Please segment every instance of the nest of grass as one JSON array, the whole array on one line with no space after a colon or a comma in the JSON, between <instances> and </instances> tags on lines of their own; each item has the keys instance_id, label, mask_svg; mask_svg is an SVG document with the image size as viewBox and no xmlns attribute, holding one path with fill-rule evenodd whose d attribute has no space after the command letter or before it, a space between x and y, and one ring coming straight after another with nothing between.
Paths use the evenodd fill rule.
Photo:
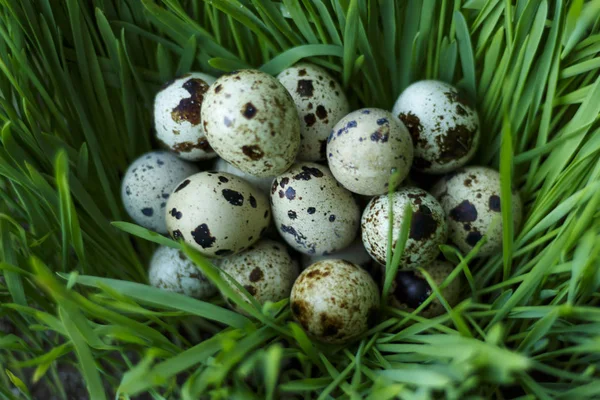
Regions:
<instances>
[{"instance_id":1,"label":"nest of grass","mask_svg":"<svg viewBox=\"0 0 600 400\"><path fill-rule=\"evenodd\" d=\"M567 1L433 0L398 2L391 0L294 0L272 1L246 0L37 0L6 1L0 4L0 117L2 124L0 154L0 242L2 256L0 290L0 399L149 398L159 399L390 398L599 398L600 316L598 288L600 284L600 2ZM509 201L511 184L519 188L526 209L521 231L514 232L510 207L502 207L504 238L503 253L488 259L477 258L477 248L465 256L447 245L443 254L456 265L452 278L465 277L461 303L433 320L395 309L384 309L377 324L362 339L347 347L325 346L311 341L292 319L286 301L251 310L254 319L231 312L220 298L208 303L146 286L146 264L156 243L180 246L171 240L125 222L119 194L120 179L129 162L152 147L152 98L163 82L194 69L217 75L234 69L256 67L273 75L303 58L327 68L344 82L354 109L364 105L390 109L399 92L415 79L434 78L455 83L476 99L482 123L482 142L474 163L493 166L501 171L504 201ZM192 251L185 249L209 277L224 288L214 267Z\"/></svg>"}]
</instances>

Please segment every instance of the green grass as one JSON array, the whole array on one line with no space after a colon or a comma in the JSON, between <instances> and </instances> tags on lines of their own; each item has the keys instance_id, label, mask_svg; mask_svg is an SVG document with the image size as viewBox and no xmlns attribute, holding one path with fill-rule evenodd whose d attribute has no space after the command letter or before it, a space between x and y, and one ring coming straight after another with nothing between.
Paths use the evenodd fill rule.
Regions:
<instances>
[{"instance_id":1,"label":"green grass","mask_svg":"<svg viewBox=\"0 0 600 400\"><path fill-rule=\"evenodd\" d=\"M203 393L213 398L369 398L373 399L484 398L600 398L600 295L600 1L407 0L307 0L293 1L223 0L88 0L0 0L0 271L0 317L12 325L16 334L0 334L0 399L33 398L33 380L41 382L58 398L69 398L59 376L60 366L75 365L85 378L92 399L133 396L147 391L153 399L197 399ZM230 312L220 299L204 302L146 287L145 269L155 244L181 245L127 222L119 197L120 176L135 157L151 148L152 96L165 80L194 69L217 75L238 68L255 67L274 75L303 58L330 69L345 85L353 107L374 106L390 109L399 92L414 80L434 77L455 83L476 99L482 122L482 142L475 162L495 167L501 172L504 237L503 253L486 260L476 259L477 248L465 256L449 245L441 250L457 266L448 280L464 278L463 301L438 318L428 319L400 310L384 308L379 321L362 340L346 348L313 343L291 318L286 301L257 308L230 289L228 294L255 319ZM518 186L526 209L521 228L511 226L510 185ZM198 254L186 247L185 251L224 289L226 283ZM389 272L399 260L390 256ZM442 294L437 288L427 302Z\"/></svg>"}]
</instances>

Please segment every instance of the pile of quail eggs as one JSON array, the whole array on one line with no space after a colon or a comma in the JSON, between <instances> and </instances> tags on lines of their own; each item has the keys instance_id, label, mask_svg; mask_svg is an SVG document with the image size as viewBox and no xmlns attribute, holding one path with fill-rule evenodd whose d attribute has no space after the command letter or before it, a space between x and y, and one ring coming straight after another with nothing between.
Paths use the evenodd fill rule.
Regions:
<instances>
[{"instance_id":1,"label":"pile of quail eggs","mask_svg":"<svg viewBox=\"0 0 600 400\"><path fill-rule=\"evenodd\" d=\"M133 162L123 178L122 195L125 209L137 224L192 246L220 268L226 281L240 294L253 296L259 304L290 298L291 313L312 338L328 343L345 343L365 333L377 317L383 272L386 265L391 204L393 211L393 248L401 233L406 207L413 209L409 232L396 277L392 282L389 305L409 312L419 307L433 292L430 282L441 285L455 268L440 256L440 246L450 241L464 254L478 245L478 256L488 256L502 249L502 231L499 172L485 167L465 166L475 154L480 138L479 118L473 104L456 88L444 82L429 80L412 83L398 98L392 111L368 107L352 111L342 86L324 69L312 64L300 63L281 72L276 78L258 70L240 70L215 78L202 73L191 73L167 83L156 96L154 107L156 140L164 150L146 153ZM153 286L203 299L213 296L218 290L180 250L162 247L155 252L149 268L149 281ZM457 304L460 287L459 279L452 279L441 292L450 305ZM439 174L439 181L430 188L422 188L409 177L412 168L418 175ZM446 311L436 296L420 313L430 318ZM519 226L522 204L515 190L512 197L514 224ZM398 187L389 188L392 174Z\"/></svg>"}]
</instances>

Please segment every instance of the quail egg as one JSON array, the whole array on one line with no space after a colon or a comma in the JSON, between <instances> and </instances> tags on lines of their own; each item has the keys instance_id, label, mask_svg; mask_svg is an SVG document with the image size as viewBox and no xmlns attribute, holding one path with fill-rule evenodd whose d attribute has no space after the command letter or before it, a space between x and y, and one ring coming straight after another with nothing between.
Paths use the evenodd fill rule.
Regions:
<instances>
[{"instance_id":1,"label":"quail egg","mask_svg":"<svg viewBox=\"0 0 600 400\"><path fill-rule=\"evenodd\" d=\"M125 210L136 223L146 228L162 234L167 234L165 215L166 202L173 190L180 181L198 171L197 167L178 158L174 155L163 151L157 151L143 154L129 166L122 181L121 194Z\"/></svg>"},{"instance_id":2,"label":"quail egg","mask_svg":"<svg viewBox=\"0 0 600 400\"><path fill-rule=\"evenodd\" d=\"M224 259L221 265L221 270L228 274L233 279L247 290L261 305L268 301L275 302L282 300L288 297L294 282L298 275L298 265L288 252L285 245L272 240L263 239L243 252ZM230 301L230 305L236 310L241 311ZM234 291L241 293L233 284Z\"/></svg>"},{"instance_id":3,"label":"quail egg","mask_svg":"<svg viewBox=\"0 0 600 400\"><path fill-rule=\"evenodd\" d=\"M292 97L276 78L256 70L240 70L222 76L208 89L202 109L202 120L210 143L219 156L246 173L260 177L275 176L287 170L296 158L300 144L300 123L297 110Z\"/></svg>"},{"instance_id":4,"label":"quail egg","mask_svg":"<svg viewBox=\"0 0 600 400\"><path fill-rule=\"evenodd\" d=\"M502 228L500 194L500 176L498 172L490 168L475 166L470 166L459 170L440 179L431 189L431 193L438 199L446 214L449 230L449 238L463 253L468 253L479 241L483 236L487 236L487 242L481 246L477 256L489 256L501 250L502 244ZM518 192L513 189L512 196L512 212L515 230L519 227L522 216L522 204ZM497 218L498 219L492 227L492 222Z\"/></svg>"},{"instance_id":5,"label":"quail egg","mask_svg":"<svg viewBox=\"0 0 600 400\"><path fill-rule=\"evenodd\" d=\"M347 246L354 240L359 226L360 210L358 205L352 194L337 183L328 168L314 163L299 163L294 165L286 172L274 179L271 190L271 202L275 224L282 237L291 247L300 252L313 255L322 255L340 250Z\"/></svg>"},{"instance_id":6,"label":"quail egg","mask_svg":"<svg viewBox=\"0 0 600 400\"><path fill-rule=\"evenodd\" d=\"M203 73L193 72L167 83L156 96L154 104L154 120L157 139L167 148L177 154L180 158L193 161L208 159L216 156L206 137L201 118L201 110L206 92L211 84L215 81L214 77Z\"/></svg>"},{"instance_id":7,"label":"quail egg","mask_svg":"<svg viewBox=\"0 0 600 400\"><path fill-rule=\"evenodd\" d=\"M228 173L209 171L195 174L182 181L172 193L167 204L167 229L174 240L183 240L206 256L219 258L237 253L244 250L257 241L270 223L270 212L267 196L240 178Z\"/></svg>"},{"instance_id":8,"label":"quail egg","mask_svg":"<svg viewBox=\"0 0 600 400\"><path fill-rule=\"evenodd\" d=\"M186 255L180 250L161 245L155 252L152 257L148 273L149 277L149 281L152 286L174 292L201 299L209 298L216 293L217 289Z\"/></svg>"},{"instance_id":9,"label":"quail egg","mask_svg":"<svg viewBox=\"0 0 600 400\"><path fill-rule=\"evenodd\" d=\"M284 87L288 90L295 102L300 118L300 127L301 141L298 159L305 161L320 161L326 159L326 152L327 138L334 125L343 117L350 112L349 103L341 86L326 70L313 64L302 62L284 70L277 77Z\"/></svg>"},{"instance_id":10,"label":"quail egg","mask_svg":"<svg viewBox=\"0 0 600 400\"><path fill-rule=\"evenodd\" d=\"M229 173L239 177L243 179L254 186L259 189L268 196L270 192L272 182L274 177L257 177L244 172L240 170L231 164L227 162L221 158L218 158L214 166L215 170Z\"/></svg>"},{"instance_id":11,"label":"quail egg","mask_svg":"<svg viewBox=\"0 0 600 400\"><path fill-rule=\"evenodd\" d=\"M327 152L327 157L330 169L337 180L347 189L355 193L363 195L376 195L387 193L391 175L396 171L400 173L398 184L408 175L413 159L413 145L408 131L402 122L387 111L374 108L365 108L351 113L340 120L334 127L328 139Z\"/></svg>"},{"instance_id":12,"label":"quail egg","mask_svg":"<svg viewBox=\"0 0 600 400\"><path fill-rule=\"evenodd\" d=\"M348 342L364 333L375 321L379 304L379 293L377 285L368 273L358 266L347 261L334 259L320 261L312 265L303 271L293 285L290 300L292 315L311 336L323 342L336 344Z\"/></svg>"},{"instance_id":13,"label":"quail egg","mask_svg":"<svg viewBox=\"0 0 600 400\"><path fill-rule=\"evenodd\" d=\"M413 268L426 266L436 258L439 252L439 245L444 244L447 237L447 228L445 215L441 206L432 195L419 188L407 187L399 190L393 194L392 202L393 212L393 245L394 249L403 225L403 217L406 207L410 206L413 212L408 236L400 264L402 268ZM389 202L387 194L372 199L364 211L362 217L362 239L366 249L374 260L385 266L388 242L389 216Z\"/></svg>"},{"instance_id":14,"label":"quail egg","mask_svg":"<svg viewBox=\"0 0 600 400\"><path fill-rule=\"evenodd\" d=\"M414 167L423 172L437 174L452 171L464 165L472 158L476 151L479 143L479 120L477 112L473 105L453 86L440 81L430 80L423 80L410 85L398 98L393 108L393 114L401 119L408 128L413 139L415 150Z\"/></svg>"},{"instance_id":15,"label":"quail egg","mask_svg":"<svg viewBox=\"0 0 600 400\"><path fill-rule=\"evenodd\" d=\"M421 272L415 269L399 270L392 284L390 294L390 302L392 306L411 312L422 304L433 292L433 290ZM452 265L445 261L435 260L423 268L431 277L435 284L439 287L454 269ZM445 288L441 291L442 295L449 305L453 306L457 304L461 287L460 279L456 278ZM444 307L437 297L419 314L429 318L441 315L446 311Z\"/></svg>"}]
</instances>

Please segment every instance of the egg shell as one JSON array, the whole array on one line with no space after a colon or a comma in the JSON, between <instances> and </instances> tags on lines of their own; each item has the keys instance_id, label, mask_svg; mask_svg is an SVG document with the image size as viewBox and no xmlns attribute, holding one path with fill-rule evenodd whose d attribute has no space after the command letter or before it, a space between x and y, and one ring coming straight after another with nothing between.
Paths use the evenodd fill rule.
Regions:
<instances>
[{"instance_id":1,"label":"egg shell","mask_svg":"<svg viewBox=\"0 0 600 400\"><path fill-rule=\"evenodd\" d=\"M123 178L121 188L121 196L125 210L135 223L153 231L163 234L167 233L165 214L167 201L171 193L180 181L199 171L196 166L180 159L170 153L162 151L157 151L144 154L135 160L128 168Z\"/></svg>"},{"instance_id":2,"label":"egg shell","mask_svg":"<svg viewBox=\"0 0 600 400\"><path fill-rule=\"evenodd\" d=\"M193 175L182 181L171 195L167 205L167 225L170 235L176 240L182 239L206 256L219 258L243 251L257 241L269 225L271 216L267 197L261 192L239 177L223 172L209 171Z\"/></svg>"},{"instance_id":3,"label":"egg shell","mask_svg":"<svg viewBox=\"0 0 600 400\"><path fill-rule=\"evenodd\" d=\"M201 110L205 95L209 87L215 80L212 76L197 72L192 72L167 83L155 97L154 106L154 119L157 140L166 148L176 153L180 158L193 161L203 160L216 157L216 153L212 149L205 134L201 116Z\"/></svg>"},{"instance_id":4,"label":"egg shell","mask_svg":"<svg viewBox=\"0 0 600 400\"><path fill-rule=\"evenodd\" d=\"M271 240L263 239L240 254L225 258L221 265L221 269L242 286L262 305L268 301L275 302L285 299L289 296L293 284L298 275L298 264L289 254L284 244ZM241 311L232 301L227 302L236 310ZM242 295L241 291L232 284L233 290ZM226 281L230 279L225 276Z\"/></svg>"},{"instance_id":5,"label":"egg shell","mask_svg":"<svg viewBox=\"0 0 600 400\"><path fill-rule=\"evenodd\" d=\"M476 245L483 236L487 235L487 242L479 249L477 256L488 256L499 252L502 247L502 224L500 197L500 176L498 172L490 168L477 166L470 166L459 170L440 179L431 189L431 193L438 199L446 214L449 231L449 238L462 252L467 253ZM522 217L522 203L517 191L513 189L512 194L512 210L515 232L518 230ZM492 222L497 218L498 220L493 227Z\"/></svg>"},{"instance_id":6,"label":"egg shell","mask_svg":"<svg viewBox=\"0 0 600 400\"><path fill-rule=\"evenodd\" d=\"M351 113L340 120L334 127L328 139L327 150L327 157L330 169L336 179L347 189L355 193L363 195L376 195L387 193L390 177L395 171L399 171L398 184L408 175L413 159L413 145L408 131L402 122L387 111L374 108L365 108Z\"/></svg>"},{"instance_id":7,"label":"egg shell","mask_svg":"<svg viewBox=\"0 0 600 400\"><path fill-rule=\"evenodd\" d=\"M281 72L277 77L282 84L290 93L296 105L301 123L301 142L297 160L308 161L320 161L326 159L326 151L327 139L332 128L343 117L350 112L350 107L346 96L341 86L325 69L310 63L301 62Z\"/></svg>"},{"instance_id":8,"label":"egg shell","mask_svg":"<svg viewBox=\"0 0 600 400\"><path fill-rule=\"evenodd\" d=\"M275 179L271 189L271 202L275 224L281 236L294 249L304 254L321 255L337 251L346 247L354 240L359 226L360 216L360 209L352 194L337 183L327 167L314 163L296 163L286 172Z\"/></svg>"},{"instance_id":9,"label":"egg shell","mask_svg":"<svg viewBox=\"0 0 600 400\"><path fill-rule=\"evenodd\" d=\"M475 155L480 139L479 120L477 111L467 97L451 85L444 82L432 80L423 80L410 85L398 98L393 108L393 114L401 119L408 128L413 139L415 149L414 168L424 172L436 174L452 171L464 165Z\"/></svg>"},{"instance_id":10,"label":"egg shell","mask_svg":"<svg viewBox=\"0 0 600 400\"><path fill-rule=\"evenodd\" d=\"M152 257L148 273L150 284L155 287L201 299L205 299L217 293L217 289L186 255L180 250L161 245L155 252Z\"/></svg>"},{"instance_id":11,"label":"egg shell","mask_svg":"<svg viewBox=\"0 0 600 400\"><path fill-rule=\"evenodd\" d=\"M217 159L214 165L214 170L219 171L230 173L243 179L257 188L268 196L270 195L271 186L274 176L270 177L257 177L250 174L244 172L234 166L221 158L217 158Z\"/></svg>"},{"instance_id":12,"label":"egg shell","mask_svg":"<svg viewBox=\"0 0 600 400\"><path fill-rule=\"evenodd\" d=\"M294 161L300 145L300 123L297 110L293 100L287 91L276 78L257 70L240 70L222 76L212 85L205 96L202 111L202 119L207 136L214 150L224 159L246 173L260 177L274 176L287 170Z\"/></svg>"},{"instance_id":13,"label":"egg shell","mask_svg":"<svg viewBox=\"0 0 600 400\"><path fill-rule=\"evenodd\" d=\"M401 260L401 268L414 268L426 266L435 259L439 252L439 245L444 244L447 238L447 228L445 215L441 206L432 195L419 188L409 187L411 188L402 188L393 194L392 202L393 212L393 248L395 249L404 221L403 217L406 209L409 205L413 211L409 233ZM366 249L373 258L382 265L386 264L389 222L389 202L387 194L372 199L363 213L361 221L363 243Z\"/></svg>"},{"instance_id":14,"label":"egg shell","mask_svg":"<svg viewBox=\"0 0 600 400\"><path fill-rule=\"evenodd\" d=\"M291 292L290 305L293 317L313 337L323 342L336 344L349 342L364 333L375 321L379 304L379 292L376 284L368 273L358 266L343 260L323 260L312 265L303 271L295 282Z\"/></svg>"},{"instance_id":15,"label":"egg shell","mask_svg":"<svg viewBox=\"0 0 600 400\"><path fill-rule=\"evenodd\" d=\"M416 269L400 270L392 283L389 300L392 306L409 312L413 311L421 305L433 292L433 290L422 273ZM448 261L435 260L423 268L430 276L437 286L441 285L453 270L454 268ZM461 280L458 276L445 288L441 291L442 295L451 307L455 306L458 302L461 288ZM436 296L429 305L421 311L419 315L430 318L443 314L447 311Z\"/></svg>"}]
</instances>

